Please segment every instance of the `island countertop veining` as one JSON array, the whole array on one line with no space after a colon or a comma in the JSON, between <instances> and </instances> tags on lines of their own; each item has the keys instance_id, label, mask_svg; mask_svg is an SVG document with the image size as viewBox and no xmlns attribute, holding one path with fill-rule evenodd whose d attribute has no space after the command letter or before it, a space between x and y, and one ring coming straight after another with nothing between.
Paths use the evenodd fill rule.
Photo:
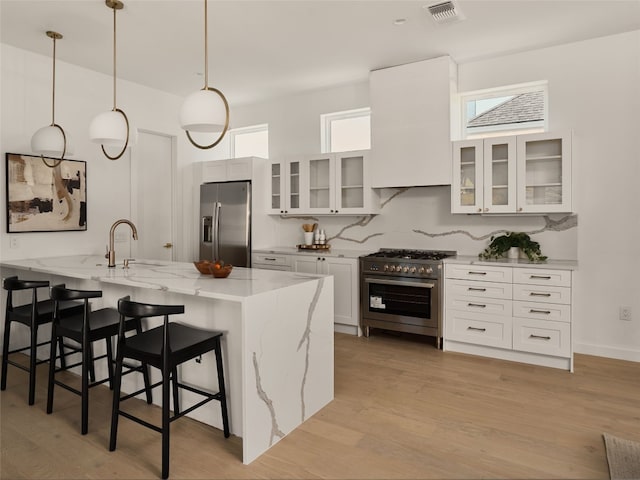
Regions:
<instances>
[{"instance_id":1,"label":"island countertop veining","mask_svg":"<svg viewBox=\"0 0 640 480\"><path fill-rule=\"evenodd\" d=\"M222 279L200 274L191 263L148 260L129 261L129 268L123 268L123 261L111 269L103 256L73 256L2 261L0 265L2 277L15 275L46 280L52 285L64 283L71 289L102 290L102 297L92 300L92 308L115 307L120 297L129 296L135 301L154 304L183 304L186 312L176 317L177 321L223 332L223 360L231 433L242 438L242 461L247 465L332 400L334 393L334 289L332 276L242 268L234 268L229 277ZM217 392L216 361L208 354L203 356L200 363L190 362L183 365L180 372L183 382ZM213 402L187 414L220 429L222 425L219 405ZM123 377L122 392L131 392L140 389L143 384L136 374ZM181 406L184 411L201 399L184 391ZM96 378L106 378L106 366L100 361L96 365ZM94 345L96 357L103 354L105 347L101 341ZM158 381L160 373L152 369L152 382ZM157 393L153 402L160 402Z\"/></svg>"},{"instance_id":2,"label":"island countertop veining","mask_svg":"<svg viewBox=\"0 0 640 480\"><path fill-rule=\"evenodd\" d=\"M36 272L136 287L161 290L177 293L231 301L240 301L244 298L288 287L312 280L322 275L274 271L235 267L228 278L214 278L210 275L200 274L191 263L151 260L131 260L128 268L123 268L123 263L111 268L107 267L107 260L99 256L70 256L3 261L0 265Z\"/></svg>"}]
</instances>

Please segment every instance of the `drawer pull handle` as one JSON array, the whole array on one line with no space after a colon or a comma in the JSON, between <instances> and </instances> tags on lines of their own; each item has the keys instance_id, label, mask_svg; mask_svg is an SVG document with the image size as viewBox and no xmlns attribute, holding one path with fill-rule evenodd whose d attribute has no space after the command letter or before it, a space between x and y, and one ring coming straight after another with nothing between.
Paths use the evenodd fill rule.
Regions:
<instances>
[{"instance_id":1,"label":"drawer pull handle","mask_svg":"<svg viewBox=\"0 0 640 480\"><path fill-rule=\"evenodd\" d=\"M545 340L551 340L551 337L549 336L540 336L538 335L530 334L529 338Z\"/></svg>"},{"instance_id":2,"label":"drawer pull handle","mask_svg":"<svg viewBox=\"0 0 640 480\"><path fill-rule=\"evenodd\" d=\"M486 330L486 328L481 328L468 326L467 329L468 330L483 332L487 331Z\"/></svg>"},{"instance_id":3,"label":"drawer pull handle","mask_svg":"<svg viewBox=\"0 0 640 480\"><path fill-rule=\"evenodd\" d=\"M471 275L487 275L487 272L483 272L469 271L468 274Z\"/></svg>"},{"instance_id":4,"label":"drawer pull handle","mask_svg":"<svg viewBox=\"0 0 640 480\"><path fill-rule=\"evenodd\" d=\"M476 291L485 292L486 290L486 288L482 288L468 287L468 291Z\"/></svg>"},{"instance_id":5,"label":"drawer pull handle","mask_svg":"<svg viewBox=\"0 0 640 480\"><path fill-rule=\"evenodd\" d=\"M551 314L551 311L546 310L542 310L530 309L530 313L536 313L548 315Z\"/></svg>"},{"instance_id":6,"label":"drawer pull handle","mask_svg":"<svg viewBox=\"0 0 640 480\"><path fill-rule=\"evenodd\" d=\"M278 259L274 258L266 257L263 259L266 261L275 261Z\"/></svg>"},{"instance_id":7,"label":"drawer pull handle","mask_svg":"<svg viewBox=\"0 0 640 480\"><path fill-rule=\"evenodd\" d=\"M551 276L533 275L532 276L531 274L530 279L539 279L550 280L551 278Z\"/></svg>"},{"instance_id":8,"label":"drawer pull handle","mask_svg":"<svg viewBox=\"0 0 640 480\"><path fill-rule=\"evenodd\" d=\"M546 293L532 292L531 291L530 296L546 297L550 297L551 295L551 293Z\"/></svg>"},{"instance_id":9,"label":"drawer pull handle","mask_svg":"<svg viewBox=\"0 0 640 480\"><path fill-rule=\"evenodd\" d=\"M485 304L469 303L468 304L469 307L473 307L486 308L486 306Z\"/></svg>"}]
</instances>

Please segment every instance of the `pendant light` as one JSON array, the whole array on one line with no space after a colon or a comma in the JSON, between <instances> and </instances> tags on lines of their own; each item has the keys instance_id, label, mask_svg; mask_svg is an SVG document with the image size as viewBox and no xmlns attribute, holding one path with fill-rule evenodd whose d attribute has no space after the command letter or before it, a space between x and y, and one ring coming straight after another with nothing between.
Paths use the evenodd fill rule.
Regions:
<instances>
[{"instance_id":1,"label":"pendant light","mask_svg":"<svg viewBox=\"0 0 640 480\"><path fill-rule=\"evenodd\" d=\"M180 125L184 129L189 140L195 147L202 149L209 149L217 145L225 135L229 127L229 106L227 100L221 91L208 85L208 63L207 0L204 0L204 11L205 29L204 44L205 66L204 74L205 80L204 87L186 98L180 110ZM189 132L207 132L214 133L221 132L217 140L208 145L201 145L195 142Z\"/></svg>"},{"instance_id":2,"label":"pendant light","mask_svg":"<svg viewBox=\"0 0 640 480\"><path fill-rule=\"evenodd\" d=\"M106 7L113 9L113 110L102 113L95 117L91 123L89 129L90 138L93 142L101 144L102 151L107 158L111 160L116 160L122 157L129 143L129 135L130 131L128 118L122 109L117 108L116 99L116 14L117 10L121 10L124 6L122 2L118 0L105 0ZM118 156L111 156L105 151L105 146L115 146L124 145Z\"/></svg>"},{"instance_id":3,"label":"pendant light","mask_svg":"<svg viewBox=\"0 0 640 480\"><path fill-rule=\"evenodd\" d=\"M52 120L50 125L43 127L36 131L31 140L31 148L34 153L40 154L44 163L50 168L54 168L62 162L67 151L67 137L63 128L55 122L55 81L56 40L62 39L63 35L53 31L47 31L46 35L53 40L53 63L52 86ZM48 163L44 156L55 159L52 164Z\"/></svg>"}]
</instances>

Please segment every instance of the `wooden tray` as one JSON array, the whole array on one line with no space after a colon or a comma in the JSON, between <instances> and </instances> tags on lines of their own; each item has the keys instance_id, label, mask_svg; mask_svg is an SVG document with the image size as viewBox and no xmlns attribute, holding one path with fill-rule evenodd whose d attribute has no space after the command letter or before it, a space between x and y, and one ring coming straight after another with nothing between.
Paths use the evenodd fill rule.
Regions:
<instances>
[{"instance_id":1,"label":"wooden tray","mask_svg":"<svg viewBox=\"0 0 640 480\"><path fill-rule=\"evenodd\" d=\"M300 250L328 250L331 248L329 244L314 244L308 245L304 244L300 244L296 247Z\"/></svg>"}]
</instances>

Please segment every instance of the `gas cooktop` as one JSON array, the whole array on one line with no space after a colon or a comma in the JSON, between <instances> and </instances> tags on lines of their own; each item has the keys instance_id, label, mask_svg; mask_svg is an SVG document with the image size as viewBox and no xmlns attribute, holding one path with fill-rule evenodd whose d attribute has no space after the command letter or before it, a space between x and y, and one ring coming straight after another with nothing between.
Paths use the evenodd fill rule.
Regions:
<instances>
[{"instance_id":1,"label":"gas cooktop","mask_svg":"<svg viewBox=\"0 0 640 480\"><path fill-rule=\"evenodd\" d=\"M399 260L433 260L438 261L451 256L455 256L458 252L452 251L417 250L413 249L395 249L383 248L376 252L364 256L364 258L398 259Z\"/></svg>"}]
</instances>

